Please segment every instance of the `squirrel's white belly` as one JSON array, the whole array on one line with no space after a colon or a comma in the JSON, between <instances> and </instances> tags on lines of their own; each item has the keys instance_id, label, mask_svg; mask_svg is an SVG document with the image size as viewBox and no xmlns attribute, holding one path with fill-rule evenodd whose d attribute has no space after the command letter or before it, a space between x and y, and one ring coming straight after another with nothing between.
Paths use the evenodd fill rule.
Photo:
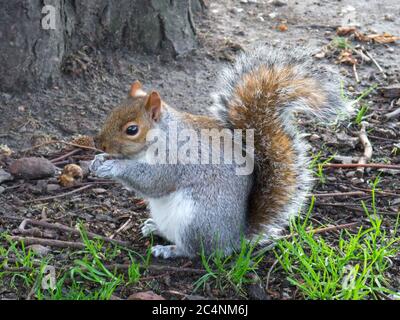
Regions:
<instances>
[{"instance_id":1,"label":"squirrel's white belly","mask_svg":"<svg viewBox=\"0 0 400 320\"><path fill-rule=\"evenodd\" d=\"M182 231L184 232L185 226L191 222L193 215L193 210L194 208L193 201L186 197L182 191L177 191L166 196L158 198L149 198L150 213L157 226L159 231L170 241L178 245L180 244Z\"/></svg>"}]
</instances>

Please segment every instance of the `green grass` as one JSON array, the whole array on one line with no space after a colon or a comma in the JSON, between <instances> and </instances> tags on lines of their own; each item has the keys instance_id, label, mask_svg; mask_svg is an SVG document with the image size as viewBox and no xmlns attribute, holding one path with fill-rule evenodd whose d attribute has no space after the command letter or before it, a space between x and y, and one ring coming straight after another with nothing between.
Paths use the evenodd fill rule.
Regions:
<instances>
[{"instance_id":1,"label":"green grass","mask_svg":"<svg viewBox=\"0 0 400 320\"><path fill-rule=\"evenodd\" d=\"M320 151L316 154L311 154L311 161L309 164L309 170L312 171L313 175L317 177L322 185L326 183L326 179L323 169L324 171L324 165L331 162L331 160L336 156L334 155L333 155L324 160L322 158L322 151Z\"/></svg>"},{"instance_id":2,"label":"green grass","mask_svg":"<svg viewBox=\"0 0 400 320\"><path fill-rule=\"evenodd\" d=\"M331 46L332 46L339 49L351 49L353 48L351 44L347 38L338 36L338 37L333 38L333 39L331 42Z\"/></svg>"},{"instance_id":3,"label":"green grass","mask_svg":"<svg viewBox=\"0 0 400 320\"><path fill-rule=\"evenodd\" d=\"M356 115L354 121L357 125L360 125L363 120L364 120L368 110L368 106L365 104L361 104L361 105L358 110ZM373 85L362 92L356 99L351 102L354 104L358 104L365 98L373 91L376 89L377 85L378 84L375 84Z\"/></svg>"},{"instance_id":4,"label":"green grass","mask_svg":"<svg viewBox=\"0 0 400 320\"><path fill-rule=\"evenodd\" d=\"M379 215L376 207L375 192L379 178L373 182L372 203L372 213L368 209L364 202L361 203L369 222L369 227L360 227L355 233L347 230L342 230L337 238L327 240L321 235L314 234L309 231L312 227L309 221L309 215L312 210L313 200L308 214L303 221L299 217L291 225L291 231L292 237L279 240L276 245L275 254L280 266L286 274L289 282L298 288L305 299L341 299L345 300L352 299L378 299L380 295L395 294L390 288L390 284L385 276L390 264L390 259L400 253L400 238L397 234L398 228L397 222L391 234L387 234L382 227L382 219Z\"/></svg>"},{"instance_id":5,"label":"green grass","mask_svg":"<svg viewBox=\"0 0 400 320\"><path fill-rule=\"evenodd\" d=\"M222 291L224 291L228 288L233 288L240 294L244 294L243 285L254 282L257 277L257 271L260 264L264 257L263 252L255 253L255 248L257 247L258 241L249 242L242 238L240 247L238 251L231 255L225 256L223 252L218 250L208 256L206 256L203 249L201 253L201 261L203 266L207 273L201 277L194 283L195 291L204 287L206 283L213 283L216 287Z\"/></svg>"},{"instance_id":6,"label":"green grass","mask_svg":"<svg viewBox=\"0 0 400 320\"><path fill-rule=\"evenodd\" d=\"M11 278L11 286L16 289L22 285L25 289L30 290L33 286L36 299L41 300L47 299L52 300L105 300L110 299L116 289L138 284L142 276L150 262L151 252L149 247L144 256L134 251L123 248L113 244L105 244L101 239L89 239L83 225L79 223L79 228L85 248L72 253L72 257L76 257L72 265L64 267L58 267L53 287L42 288L43 280L49 280L44 272L46 267L56 263L52 258L39 258L32 251L25 248L24 244L11 241L7 235L2 236L7 242L7 248L0 245L0 281L7 281ZM107 264L112 264L114 259L123 256L128 256L130 260L129 269L125 272L110 269ZM3 268L7 265L7 269Z\"/></svg>"},{"instance_id":7,"label":"green grass","mask_svg":"<svg viewBox=\"0 0 400 320\"><path fill-rule=\"evenodd\" d=\"M368 111L368 106L364 104L363 104L357 113L355 120L355 123L358 125L360 125L362 121L363 121L367 111Z\"/></svg>"},{"instance_id":8,"label":"green grass","mask_svg":"<svg viewBox=\"0 0 400 320\"><path fill-rule=\"evenodd\" d=\"M21 284L28 287L33 285L36 280L36 270L41 268L47 264L47 259L40 258L31 250L26 248L23 242L20 246L5 233L0 235L0 240L5 241L7 245L7 247L0 245L0 281L5 277L9 276L10 287L16 289Z\"/></svg>"}]
</instances>

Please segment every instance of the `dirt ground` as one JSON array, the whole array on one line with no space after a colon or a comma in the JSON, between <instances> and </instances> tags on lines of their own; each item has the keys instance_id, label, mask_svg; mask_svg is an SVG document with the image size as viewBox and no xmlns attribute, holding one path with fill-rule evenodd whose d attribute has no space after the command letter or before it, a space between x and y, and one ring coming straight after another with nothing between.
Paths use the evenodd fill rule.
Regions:
<instances>
[{"instance_id":1,"label":"dirt ground","mask_svg":"<svg viewBox=\"0 0 400 320\"><path fill-rule=\"evenodd\" d=\"M400 82L400 56L399 43L383 44L351 40L354 45L360 45L375 59L381 70L372 61L359 63L356 71L361 82L357 83L352 66L345 64L337 64L337 52L330 50L324 55L319 53L336 37L336 27L353 24L366 34L386 32L398 36L400 32L400 3L396 0L365 1L357 0L332 1L236 0L209 1L208 13L197 21L199 48L188 55L166 62L156 57L130 56L126 53L109 53L105 59L97 52L91 52L96 61L78 76L67 76L63 86L16 96L8 93L0 93L0 144L7 144L14 152L14 159L24 155L37 155L52 159L67 153L63 145L47 145L40 148L23 151L53 138L69 141L73 135L94 135L99 129L106 115L127 93L130 84L136 79L140 79L147 89L157 89L169 104L180 109L196 113L206 112L211 102L210 95L214 88L214 81L220 67L232 61L236 52L261 43L286 43L311 46L316 55L313 59L339 69L343 81L345 94L352 99L376 83L378 87L363 102L369 106L366 119L369 124L369 137L373 146L372 162L400 164L400 151L392 152L396 147L400 149L400 120L398 116L386 120L385 115L399 107L400 100L383 96L381 89ZM131 241L143 253L149 241L140 237L139 227L148 214L145 205L131 193L116 184L99 184L68 196L46 201L23 202L45 197L58 195L74 189L57 188L56 178L36 181L11 181L0 184L5 188L0 195L0 232L8 230L11 234L23 218L44 219L73 227L81 219L89 231L107 236L116 234L116 239ZM378 197L378 206L384 217L384 224L391 227L400 211L400 188L399 171L367 169L361 177L354 169L326 170L326 184L316 182L313 193L358 191L370 188L370 183L380 171L382 180L380 188L397 195ZM360 128L353 123L346 123L335 128L318 126L308 119L302 117L300 121L315 154L321 151L323 160L336 153L335 161L340 163L340 156L359 157L363 150L358 138ZM370 197L317 198L313 218L317 223L337 225L364 219L359 200L370 201ZM193 282L199 277L193 273L184 276L170 271L167 275L157 275L149 282L142 285L170 298L177 299L193 296ZM268 290L251 285L246 292L247 298L262 299L295 299L301 296L278 271L272 275ZM236 298L238 294L210 289L195 293L207 298ZM182 259L166 262L153 259L155 263L198 268L201 262ZM94 155L89 151L82 151L62 160L61 169L66 163L89 159ZM0 298L24 298L27 293L0 287ZM400 289L400 258L397 258L389 276ZM275 259L272 253L264 259L261 276L265 278ZM120 292L120 296L125 297L139 288L132 288L131 292ZM62 259L66 256L55 249L53 253ZM123 231L115 232L129 220Z\"/></svg>"}]
</instances>

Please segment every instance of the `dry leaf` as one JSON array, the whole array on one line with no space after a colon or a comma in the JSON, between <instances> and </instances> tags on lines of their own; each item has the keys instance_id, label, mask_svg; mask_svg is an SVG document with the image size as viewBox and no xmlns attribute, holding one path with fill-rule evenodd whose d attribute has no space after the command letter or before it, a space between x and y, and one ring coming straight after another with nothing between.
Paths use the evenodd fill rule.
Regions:
<instances>
[{"instance_id":1,"label":"dry leaf","mask_svg":"<svg viewBox=\"0 0 400 320\"><path fill-rule=\"evenodd\" d=\"M338 34L336 35L342 36L354 33L356 31L356 27L352 26L341 26L343 27L338 27L336 33Z\"/></svg>"},{"instance_id":2,"label":"dry leaf","mask_svg":"<svg viewBox=\"0 0 400 320\"><path fill-rule=\"evenodd\" d=\"M390 34L385 32L381 34L374 34L366 35L355 28L357 27L351 26L341 26L343 27L338 27L336 33L340 36L354 34L355 38L360 41L365 42L373 41L377 43L383 44L392 43L398 40L400 40L400 37L394 36Z\"/></svg>"},{"instance_id":3,"label":"dry leaf","mask_svg":"<svg viewBox=\"0 0 400 320\"><path fill-rule=\"evenodd\" d=\"M377 43L383 44L392 43L398 40L400 40L400 37L397 37L385 32L386 33L380 34L376 34L366 35L365 38L369 41L371 40Z\"/></svg>"},{"instance_id":4,"label":"dry leaf","mask_svg":"<svg viewBox=\"0 0 400 320\"><path fill-rule=\"evenodd\" d=\"M338 59L338 63L344 63L352 65L354 65L358 63L356 58L354 58L352 54L352 50L348 49L345 49L341 51L339 56Z\"/></svg>"},{"instance_id":5,"label":"dry leaf","mask_svg":"<svg viewBox=\"0 0 400 320\"><path fill-rule=\"evenodd\" d=\"M284 32L288 30L288 26L285 24L281 24L278 26L278 30L282 32Z\"/></svg>"}]
</instances>

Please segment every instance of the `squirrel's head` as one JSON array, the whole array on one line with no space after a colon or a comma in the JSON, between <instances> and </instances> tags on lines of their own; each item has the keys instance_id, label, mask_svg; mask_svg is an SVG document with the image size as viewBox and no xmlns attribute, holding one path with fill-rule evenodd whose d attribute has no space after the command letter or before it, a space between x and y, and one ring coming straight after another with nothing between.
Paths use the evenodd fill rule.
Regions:
<instances>
[{"instance_id":1,"label":"squirrel's head","mask_svg":"<svg viewBox=\"0 0 400 320\"><path fill-rule=\"evenodd\" d=\"M163 103L158 92L153 91L148 94L142 90L142 86L139 81L135 81L132 85L128 97L118 106L114 108L106 120L104 125L99 135L95 139L96 147L109 154L126 157L132 156L143 150L146 146L146 136L148 131L153 128L160 119Z\"/></svg>"}]
</instances>

